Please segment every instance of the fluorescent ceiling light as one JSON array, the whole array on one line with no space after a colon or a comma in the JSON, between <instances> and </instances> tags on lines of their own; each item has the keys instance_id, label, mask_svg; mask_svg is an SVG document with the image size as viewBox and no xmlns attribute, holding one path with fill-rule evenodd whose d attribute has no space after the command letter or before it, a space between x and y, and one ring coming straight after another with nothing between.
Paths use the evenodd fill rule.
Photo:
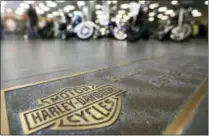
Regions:
<instances>
[{"instance_id":1,"label":"fluorescent ceiling light","mask_svg":"<svg viewBox=\"0 0 209 136\"><path fill-rule=\"evenodd\" d=\"M173 5L177 5L178 3L178 1L176 0L172 0L171 3Z\"/></svg>"},{"instance_id":2,"label":"fluorescent ceiling light","mask_svg":"<svg viewBox=\"0 0 209 136\"><path fill-rule=\"evenodd\" d=\"M30 4L32 4L36 1L25 1L23 2Z\"/></svg>"},{"instance_id":3,"label":"fluorescent ceiling light","mask_svg":"<svg viewBox=\"0 0 209 136\"><path fill-rule=\"evenodd\" d=\"M123 4L119 6L123 9L128 9L129 8L129 4Z\"/></svg>"},{"instance_id":4,"label":"fluorescent ceiling light","mask_svg":"<svg viewBox=\"0 0 209 136\"><path fill-rule=\"evenodd\" d=\"M35 7L36 11L41 10L40 7L37 6Z\"/></svg>"},{"instance_id":5,"label":"fluorescent ceiling light","mask_svg":"<svg viewBox=\"0 0 209 136\"><path fill-rule=\"evenodd\" d=\"M70 12L68 11L73 10L76 8L72 5L69 5L65 7L62 9L66 12Z\"/></svg>"},{"instance_id":6,"label":"fluorescent ceiling light","mask_svg":"<svg viewBox=\"0 0 209 136\"><path fill-rule=\"evenodd\" d=\"M97 9L96 14L100 15L105 13L101 10L98 10Z\"/></svg>"},{"instance_id":7,"label":"fluorescent ceiling light","mask_svg":"<svg viewBox=\"0 0 209 136\"><path fill-rule=\"evenodd\" d=\"M158 3L152 3L154 4L150 4L149 7L150 9L154 9L160 6L159 5Z\"/></svg>"},{"instance_id":8,"label":"fluorescent ceiling light","mask_svg":"<svg viewBox=\"0 0 209 136\"><path fill-rule=\"evenodd\" d=\"M116 18L121 19L122 17L122 15L121 14L117 14L116 17Z\"/></svg>"},{"instance_id":9,"label":"fluorescent ceiling light","mask_svg":"<svg viewBox=\"0 0 209 136\"><path fill-rule=\"evenodd\" d=\"M158 18L162 18L163 16L163 14L158 14L157 16Z\"/></svg>"},{"instance_id":10,"label":"fluorescent ceiling light","mask_svg":"<svg viewBox=\"0 0 209 136\"><path fill-rule=\"evenodd\" d=\"M53 8L57 6L58 5L54 2L50 1L46 1L47 5L47 6L52 7L53 7Z\"/></svg>"},{"instance_id":11,"label":"fluorescent ceiling light","mask_svg":"<svg viewBox=\"0 0 209 136\"><path fill-rule=\"evenodd\" d=\"M58 16L60 14L56 11L55 10L52 14L54 15L52 16Z\"/></svg>"},{"instance_id":12,"label":"fluorescent ceiling light","mask_svg":"<svg viewBox=\"0 0 209 136\"><path fill-rule=\"evenodd\" d=\"M144 4L146 2L144 0L140 0L139 2L140 4Z\"/></svg>"},{"instance_id":13,"label":"fluorescent ceiling light","mask_svg":"<svg viewBox=\"0 0 209 136\"><path fill-rule=\"evenodd\" d=\"M148 20L150 22L154 21L154 17L149 17Z\"/></svg>"},{"instance_id":14,"label":"fluorescent ceiling light","mask_svg":"<svg viewBox=\"0 0 209 136\"><path fill-rule=\"evenodd\" d=\"M77 5L80 7L85 5L85 2L83 1L79 1L78 0Z\"/></svg>"},{"instance_id":15,"label":"fluorescent ceiling light","mask_svg":"<svg viewBox=\"0 0 209 136\"><path fill-rule=\"evenodd\" d=\"M127 16L123 18L125 19L123 20L127 21L131 18L128 16Z\"/></svg>"},{"instance_id":16,"label":"fluorescent ceiling light","mask_svg":"<svg viewBox=\"0 0 209 136\"><path fill-rule=\"evenodd\" d=\"M97 4L96 5L96 9L101 9L103 7L101 5Z\"/></svg>"},{"instance_id":17,"label":"fluorescent ceiling light","mask_svg":"<svg viewBox=\"0 0 209 136\"><path fill-rule=\"evenodd\" d=\"M22 15L24 14L24 12L18 11L16 11L15 14Z\"/></svg>"},{"instance_id":18,"label":"fluorescent ceiling light","mask_svg":"<svg viewBox=\"0 0 209 136\"><path fill-rule=\"evenodd\" d=\"M50 8L46 6L46 7L43 8L44 11L49 11L50 9Z\"/></svg>"},{"instance_id":19,"label":"fluorescent ceiling light","mask_svg":"<svg viewBox=\"0 0 209 136\"><path fill-rule=\"evenodd\" d=\"M29 8L29 4L25 3L20 3L20 7L25 8L23 9L28 9Z\"/></svg>"},{"instance_id":20,"label":"fluorescent ceiling light","mask_svg":"<svg viewBox=\"0 0 209 136\"><path fill-rule=\"evenodd\" d=\"M155 12L150 12L148 15L151 17L155 16Z\"/></svg>"},{"instance_id":21,"label":"fluorescent ceiling light","mask_svg":"<svg viewBox=\"0 0 209 136\"><path fill-rule=\"evenodd\" d=\"M53 15L51 14L47 14L48 19L49 18L53 18Z\"/></svg>"},{"instance_id":22,"label":"fluorescent ceiling light","mask_svg":"<svg viewBox=\"0 0 209 136\"><path fill-rule=\"evenodd\" d=\"M51 10L50 9L50 8L46 6L42 3L40 3L39 6L42 10L47 11Z\"/></svg>"},{"instance_id":23,"label":"fluorescent ceiling light","mask_svg":"<svg viewBox=\"0 0 209 136\"><path fill-rule=\"evenodd\" d=\"M60 14L60 16L64 17L64 13L63 12L58 14Z\"/></svg>"},{"instance_id":24,"label":"fluorescent ceiling light","mask_svg":"<svg viewBox=\"0 0 209 136\"><path fill-rule=\"evenodd\" d=\"M208 0L207 0L203 3L206 5L208 5Z\"/></svg>"},{"instance_id":25,"label":"fluorescent ceiling light","mask_svg":"<svg viewBox=\"0 0 209 136\"><path fill-rule=\"evenodd\" d=\"M100 15L97 15L98 20L99 19L102 19L106 17L106 15L99 14Z\"/></svg>"},{"instance_id":26,"label":"fluorescent ceiling light","mask_svg":"<svg viewBox=\"0 0 209 136\"><path fill-rule=\"evenodd\" d=\"M59 9L58 12L61 16L64 16L64 13L62 9Z\"/></svg>"},{"instance_id":27,"label":"fluorescent ceiling light","mask_svg":"<svg viewBox=\"0 0 209 136\"><path fill-rule=\"evenodd\" d=\"M74 15L83 16L83 13L80 11L74 11L73 13Z\"/></svg>"},{"instance_id":28,"label":"fluorescent ceiling light","mask_svg":"<svg viewBox=\"0 0 209 136\"><path fill-rule=\"evenodd\" d=\"M198 17L202 16L202 13L199 12L199 13L194 14L193 17Z\"/></svg>"},{"instance_id":29,"label":"fluorescent ceiling light","mask_svg":"<svg viewBox=\"0 0 209 136\"><path fill-rule=\"evenodd\" d=\"M61 9L58 10L59 13L63 13L63 10Z\"/></svg>"},{"instance_id":30,"label":"fluorescent ceiling light","mask_svg":"<svg viewBox=\"0 0 209 136\"><path fill-rule=\"evenodd\" d=\"M124 14L124 15L121 16L124 18L126 18L128 16Z\"/></svg>"},{"instance_id":31,"label":"fluorescent ceiling light","mask_svg":"<svg viewBox=\"0 0 209 136\"><path fill-rule=\"evenodd\" d=\"M84 6L82 10L84 13L88 13L88 7L86 6L85 7Z\"/></svg>"},{"instance_id":32,"label":"fluorescent ceiling light","mask_svg":"<svg viewBox=\"0 0 209 136\"><path fill-rule=\"evenodd\" d=\"M15 11L15 14L22 15L24 15L25 12Z\"/></svg>"},{"instance_id":33,"label":"fluorescent ceiling light","mask_svg":"<svg viewBox=\"0 0 209 136\"><path fill-rule=\"evenodd\" d=\"M192 14L194 14L200 12L196 9L194 9L193 11L192 9Z\"/></svg>"},{"instance_id":34,"label":"fluorescent ceiling light","mask_svg":"<svg viewBox=\"0 0 209 136\"><path fill-rule=\"evenodd\" d=\"M37 6L35 7L37 14L41 15L44 14L44 11L42 10Z\"/></svg>"},{"instance_id":35,"label":"fluorescent ceiling light","mask_svg":"<svg viewBox=\"0 0 209 136\"><path fill-rule=\"evenodd\" d=\"M38 13L37 14L41 15L44 14L44 11L40 10L36 12Z\"/></svg>"},{"instance_id":36,"label":"fluorescent ceiling light","mask_svg":"<svg viewBox=\"0 0 209 136\"><path fill-rule=\"evenodd\" d=\"M174 11L172 14L169 15L172 17L174 17L176 15Z\"/></svg>"},{"instance_id":37,"label":"fluorescent ceiling light","mask_svg":"<svg viewBox=\"0 0 209 136\"><path fill-rule=\"evenodd\" d=\"M21 12L25 12L27 10L20 7L19 6L16 10L16 11Z\"/></svg>"},{"instance_id":38,"label":"fluorescent ceiling light","mask_svg":"<svg viewBox=\"0 0 209 136\"><path fill-rule=\"evenodd\" d=\"M166 11L165 12L166 15L170 15L174 13L175 12L171 9Z\"/></svg>"},{"instance_id":39,"label":"fluorescent ceiling light","mask_svg":"<svg viewBox=\"0 0 209 136\"><path fill-rule=\"evenodd\" d=\"M168 16L163 16L162 15L161 20L167 20L168 18Z\"/></svg>"},{"instance_id":40,"label":"fluorescent ceiling light","mask_svg":"<svg viewBox=\"0 0 209 136\"><path fill-rule=\"evenodd\" d=\"M198 17L202 16L202 13L200 12L196 9L195 8L192 12L193 17Z\"/></svg>"},{"instance_id":41,"label":"fluorescent ceiling light","mask_svg":"<svg viewBox=\"0 0 209 136\"><path fill-rule=\"evenodd\" d=\"M118 2L116 1L112 1L113 4L116 4Z\"/></svg>"},{"instance_id":42,"label":"fluorescent ceiling light","mask_svg":"<svg viewBox=\"0 0 209 136\"><path fill-rule=\"evenodd\" d=\"M41 4L40 2L39 7L44 8L45 6L42 2Z\"/></svg>"},{"instance_id":43,"label":"fluorescent ceiling light","mask_svg":"<svg viewBox=\"0 0 209 136\"><path fill-rule=\"evenodd\" d=\"M107 4L111 4L111 1L107 1Z\"/></svg>"},{"instance_id":44,"label":"fluorescent ceiling light","mask_svg":"<svg viewBox=\"0 0 209 136\"><path fill-rule=\"evenodd\" d=\"M165 12L167 9L167 7L161 7L157 10L160 12Z\"/></svg>"},{"instance_id":45,"label":"fluorescent ceiling light","mask_svg":"<svg viewBox=\"0 0 209 136\"><path fill-rule=\"evenodd\" d=\"M118 13L120 14L124 14L125 12L125 10L119 10Z\"/></svg>"}]
</instances>

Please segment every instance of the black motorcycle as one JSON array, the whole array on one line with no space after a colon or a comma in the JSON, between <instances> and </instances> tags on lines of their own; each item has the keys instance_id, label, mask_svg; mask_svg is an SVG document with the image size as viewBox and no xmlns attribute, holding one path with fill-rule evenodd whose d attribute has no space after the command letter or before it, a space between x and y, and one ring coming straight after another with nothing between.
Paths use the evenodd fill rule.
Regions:
<instances>
[{"instance_id":1,"label":"black motorcycle","mask_svg":"<svg viewBox=\"0 0 209 136\"><path fill-rule=\"evenodd\" d=\"M64 40L66 40L75 35L73 31L72 30L72 25L70 24L66 24L68 23L64 22L59 24L60 38Z\"/></svg>"},{"instance_id":2,"label":"black motorcycle","mask_svg":"<svg viewBox=\"0 0 209 136\"><path fill-rule=\"evenodd\" d=\"M113 21L110 21L107 26L98 26L95 32L95 33L94 37L97 38L105 37L114 38L118 40L125 40L127 38L126 29L124 26L120 26L120 25Z\"/></svg>"},{"instance_id":3,"label":"black motorcycle","mask_svg":"<svg viewBox=\"0 0 209 136\"><path fill-rule=\"evenodd\" d=\"M59 26L59 30L58 28L60 34L59 34L61 39L66 40L75 35L72 29L77 25L75 21L73 24L72 19L69 15L68 17L68 14L64 14L66 15L63 17L65 17L65 21L61 22L60 22Z\"/></svg>"},{"instance_id":4,"label":"black motorcycle","mask_svg":"<svg viewBox=\"0 0 209 136\"><path fill-rule=\"evenodd\" d=\"M54 38L54 24L53 20L47 20L44 26L44 27L38 29L39 34L41 38L46 39Z\"/></svg>"},{"instance_id":5,"label":"black motorcycle","mask_svg":"<svg viewBox=\"0 0 209 136\"><path fill-rule=\"evenodd\" d=\"M141 38L145 39L149 39L149 29L148 25L147 14L144 10L143 7L140 7L137 16L131 17L128 22L127 27L126 33L127 35L127 40L130 41L136 41L140 39Z\"/></svg>"}]
</instances>

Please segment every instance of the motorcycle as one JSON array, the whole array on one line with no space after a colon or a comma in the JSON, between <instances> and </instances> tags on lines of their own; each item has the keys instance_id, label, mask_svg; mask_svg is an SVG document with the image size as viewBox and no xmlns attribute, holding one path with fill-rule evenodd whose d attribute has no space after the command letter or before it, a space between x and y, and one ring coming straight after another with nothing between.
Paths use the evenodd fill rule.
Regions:
<instances>
[{"instance_id":1,"label":"motorcycle","mask_svg":"<svg viewBox=\"0 0 209 136\"><path fill-rule=\"evenodd\" d=\"M94 37L96 38L100 38L105 36L109 37L113 37L117 39L118 40L125 40L127 37L126 31L126 27L118 24L115 22L109 22L108 25L104 26L97 26L97 28L95 32L96 33Z\"/></svg>"},{"instance_id":2,"label":"motorcycle","mask_svg":"<svg viewBox=\"0 0 209 136\"><path fill-rule=\"evenodd\" d=\"M118 40L125 40L127 37L126 31L126 27L119 24L115 22L110 22L109 27L111 35L117 39Z\"/></svg>"},{"instance_id":3,"label":"motorcycle","mask_svg":"<svg viewBox=\"0 0 209 136\"><path fill-rule=\"evenodd\" d=\"M84 40L90 39L94 34L95 28L96 30L97 25L96 25L91 21L83 21L82 17L77 15L76 14L73 18L61 23L60 24L59 28L60 34L61 39L65 39L66 40L73 36L77 36L79 39Z\"/></svg>"},{"instance_id":4,"label":"motorcycle","mask_svg":"<svg viewBox=\"0 0 209 136\"><path fill-rule=\"evenodd\" d=\"M172 29L170 34L170 38L175 41L182 41L188 38L192 33L192 26L190 25L190 21L192 21L188 18L190 17L190 13L186 10L184 8L180 8L178 19L178 23L177 26L176 26Z\"/></svg>"},{"instance_id":5,"label":"motorcycle","mask_svg":"<svg viewBox=\"0 0 209 136\"><path fill-rule=\"evenodd\" d=\"M82 20L79 16L75 16L73 19L69 16L67 15L69 14L64 14L66 15L61 17L61 22L59 24L59 37L64 40L66 40L73 36L75 36L74 30L73 30L75 26L79 24L79 22L80 24Z\"/></svg>"},{"instance_id":6,"label":"motorcycle","mask_svg":"<svg viewBox=\"0 0 209 136\"><path fill-rule=\"evenodd\" d=\"M82 22L75 27L74 30L74 31L79 39L83 40L87 40L93 37L95 33L96 32L94 31L99 29L97 25L91 21L85 21L83 22Z\"/></svg>"},{"instance_id":7,"label":"motorcycle","mask_svg":"<svg viewBox=\"0 0 209 136\"><path fill-rule=\"evenodd\" d=\"M146 5L142 5L132 2L130 5L130 13L132 17L129 19L129 23L127 25L127 32L126 30L127 36L127 40L130 41L136 41L141 38L148 39L149 37L149 30L148 23L146 15L147 14L145 10L146 9Z\"/></svg>"},{"instance_id":8,"label":"motorcycle","mask_svg":"<svg viewBox=\"0 0 209 136\"><path fill-rule=\"evenodd\" d=\"M42 20L44 21L40 22L38 30L38 32L41 38L46 39L55 37L54 36L54 23L53 19L49 18L47 18L46 21Z\"/></svg>"},{"instance_id":9,"label":"motorcycle","mask_svg":"<svg viewBox=\"0 0 209 136\"><path fill-rule=\"evenodd\" d=\"M175 25L173 24L171 20L168 20L165 26L161 27L159 31L158 31L156 36L158 40L162 40L161 41L165 39L169 38L171 30L173 29Z\"/></svg>"},{"instance_id":10,"label":"motorcycle","mask_svg":"<svg viewBox=\"0 0 209 136\"><path fill-rule=\"evenodd\" d=\"M59 34L60 36L59 37L64 40L66 40L75 35L72 29L72 25L70 24L65 23L67 22L63 22L59 24L59 32L60 30Z\"/></svg>"}]
</instances>

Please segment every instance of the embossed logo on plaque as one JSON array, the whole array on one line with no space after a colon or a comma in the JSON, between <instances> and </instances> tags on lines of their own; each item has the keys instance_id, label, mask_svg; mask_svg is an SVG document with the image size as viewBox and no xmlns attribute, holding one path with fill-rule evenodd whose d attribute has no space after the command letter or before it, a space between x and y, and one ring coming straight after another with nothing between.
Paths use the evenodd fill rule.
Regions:
<instances>
[{"instance_id":1,"label":"embossed logo on plaque","mask_svg":"<svg viewBox=\"0 0 209 136\"><path fill-rule=\"evenodd\" d=\"M113 124L117 119L119 115L121 107L121 94L123 93L121 90L110 85L101 86L91 85L84 85L86 86L81 86L73 88L66 88L56 93L38 100L40 106L34 109L30 110L20 113L20 117L23 129L25 134L30 134L43 129L60 130L86 130L100 128Z\"/></svg>"}]
</instances>

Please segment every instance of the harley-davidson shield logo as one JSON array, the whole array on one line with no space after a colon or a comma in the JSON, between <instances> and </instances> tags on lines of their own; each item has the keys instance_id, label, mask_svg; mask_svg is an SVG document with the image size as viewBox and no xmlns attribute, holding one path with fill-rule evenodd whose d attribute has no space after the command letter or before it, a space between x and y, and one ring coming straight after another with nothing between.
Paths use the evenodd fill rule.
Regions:
<instances>
[{"instance_id":1,"label":"harley-davidson shield logo","mask_svg":"<svg viewBox=\"0 0 209 136\"><path fill-rule=\"evenodd\" d=\"M48 128L54 130L83 130L99 128L107 126L113 124L116 120L119 115L121 107L121 101L122 101L121 97L122 91L110 85L101 86L91 85L84 85L86 86L81 86L73 88L66 88L52 95L43 98L38 100L40 106L34 109L30 110L20 113L20 117L23 129L25 134L30 134L45 128Z\"/></svg>"}]
</instances>

